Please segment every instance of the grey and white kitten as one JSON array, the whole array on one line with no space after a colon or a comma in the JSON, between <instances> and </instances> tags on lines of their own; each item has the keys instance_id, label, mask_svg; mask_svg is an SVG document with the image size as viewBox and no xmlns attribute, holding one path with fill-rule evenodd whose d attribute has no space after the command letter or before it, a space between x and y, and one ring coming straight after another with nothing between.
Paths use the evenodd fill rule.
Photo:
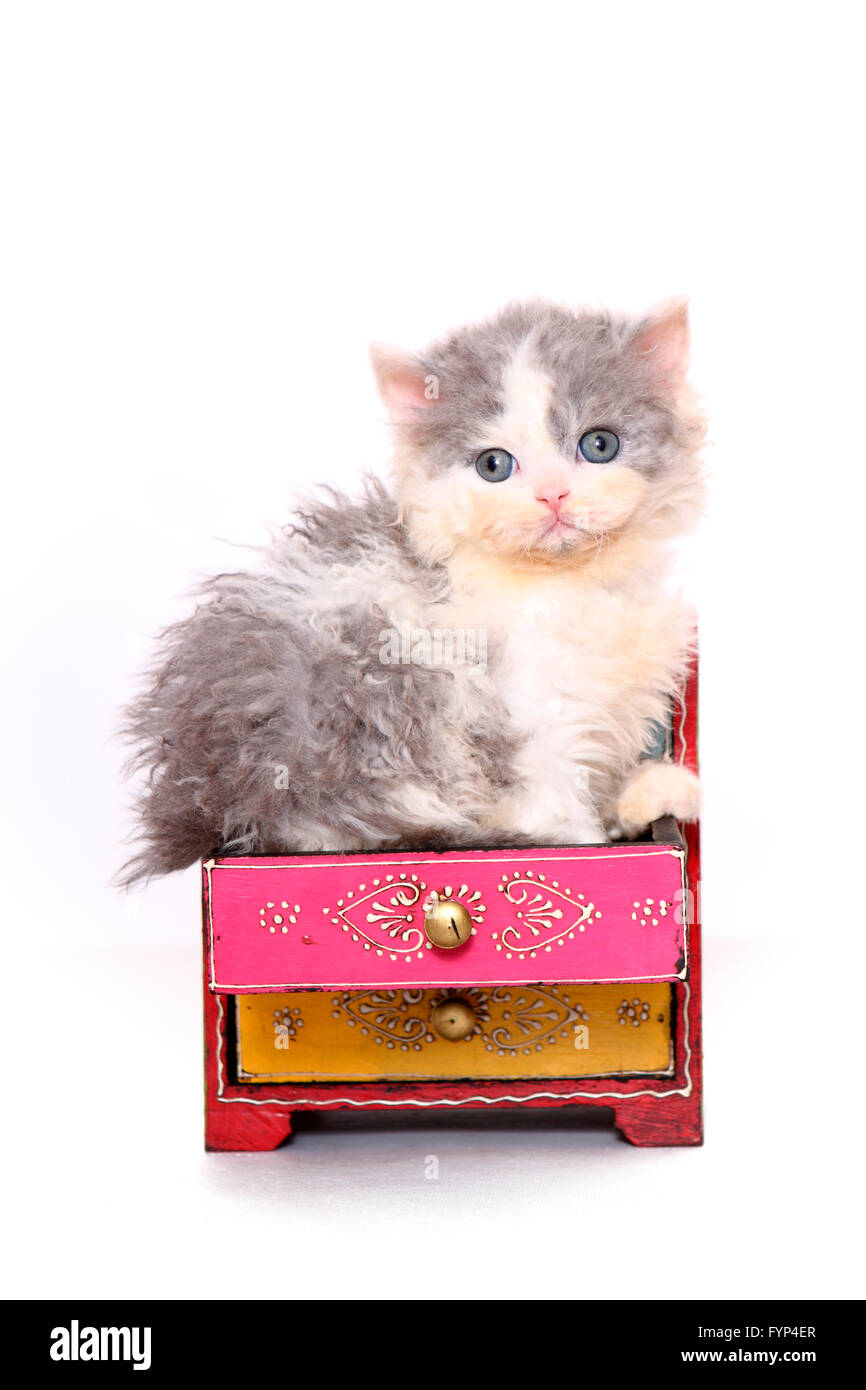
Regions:
<instances>
[{"instance_id":1,"label":"grey and white kitten","mask_svg":"<svg viewBox=\"0 0 866 1390\"><path fill-rule=\"evenodd\" d=\"M662 813L692 819L698 811L698 781L685 768L644 756L684 679L693 635L690 613L665 587L669 541L691 525L700 507L703 422L685 378L688 350L687 312L679 301L636 320L535 302L513 305L490 321L458 331L418 356L375 348L373 365L395 429L394 493L373 481L360 501L334 494L302 511L273 547L263 573L225 573L209 581L197 611L167 632L151 684L129 713L128 730L148 778L139 804L142 851L125 869L125 882L181 868L219 848L225 853L348 852L406 847L586 843L639 832Z\"/></svg>"}]
</instances>

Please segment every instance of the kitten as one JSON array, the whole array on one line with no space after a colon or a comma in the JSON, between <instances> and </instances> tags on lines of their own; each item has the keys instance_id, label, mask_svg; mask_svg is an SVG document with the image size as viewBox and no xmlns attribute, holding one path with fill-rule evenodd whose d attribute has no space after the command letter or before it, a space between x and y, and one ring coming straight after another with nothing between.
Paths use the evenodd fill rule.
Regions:
<instances>
[{"instance_id":1,"label":"kitten","mask_svg":"<svg viewBox=\"0 0 866 1390\"><path fill-rule=\"evenodd\" d=\"M691 525L701 506L703 421L686 381L688 333L686 305L677 301L639 320L533 302L511 306L491 321L456 332L418 356L374 348L374 369L393 422L396 495L372 481L360 501L335 494L304 509L273 547L264 573L224 573L204 585L205 603L168 633L150 687L130 711L127 731L138 747L133 763L150 774L139 806L143 849L125 870L125 882L181 868L216 849L237 854L599 842L607 836L634 835L663 813L690 819L698 814L698 780L671 761L642 761L684 680L692 642L691 614L665 587L667 542Z\"/></svg>"}]
</instances>

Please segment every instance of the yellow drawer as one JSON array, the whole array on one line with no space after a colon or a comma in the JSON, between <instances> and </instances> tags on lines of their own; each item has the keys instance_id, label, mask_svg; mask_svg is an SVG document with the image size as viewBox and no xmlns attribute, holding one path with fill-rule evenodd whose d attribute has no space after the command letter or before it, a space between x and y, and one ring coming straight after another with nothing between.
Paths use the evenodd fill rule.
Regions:
<instances>
[{"instance_id":1,"label":"yellow drawer","mask_svg":"<svg viewBox=\"0 0 866 1390\"><path fill-rule=\"evenodd\" d=\"M672 997L669 983L642 984L513 986L460 990L396 990L288 992L236 996L238 1081L247 1082L476 1078L590 1077L628 1073L667 1075L672 1069ZM467 1034L456 1039L442 1035L456 1030Z\"/></svg>"}]
</instances>

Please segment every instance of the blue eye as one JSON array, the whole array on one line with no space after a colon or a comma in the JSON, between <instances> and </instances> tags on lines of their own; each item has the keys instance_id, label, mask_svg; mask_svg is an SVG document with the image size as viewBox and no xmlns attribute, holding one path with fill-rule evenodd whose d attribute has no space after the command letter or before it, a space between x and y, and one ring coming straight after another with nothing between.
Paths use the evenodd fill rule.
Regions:
<instances>
[{"instance_id":1,"label":"blue eye","mask_svg":"<svg viewBox=\"0 0 866 1390\"><path fill-rule=\"evenodd\" d=\"M616 456L620 447L620 441L617 435L610 431L603 429L593 429L582 436L579 441L579 451L585 460L598 463L606 463L612 461Z\"/></svg>"},{"instance_id":2,"label":"blue eye","mask_svg":"<svg viewBox=\"0 0 866 1390\"><path fill-rule=\"evenodd\" d=\"M478 456L475 463L476 470L481 477L490 482L500 482L509 478L515 469L516 461L512 455L502 448L494 448L485 451Z\"/></svg>"}]
</instances>

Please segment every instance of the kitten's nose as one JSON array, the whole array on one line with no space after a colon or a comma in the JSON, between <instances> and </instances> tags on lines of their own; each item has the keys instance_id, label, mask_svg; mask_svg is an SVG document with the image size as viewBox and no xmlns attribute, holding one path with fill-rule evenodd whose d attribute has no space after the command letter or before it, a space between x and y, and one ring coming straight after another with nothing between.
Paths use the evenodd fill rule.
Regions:
<instances>
[{"instance_id":1,"label":"kitten's nose","mask_svg":"<svg viewBox=\"0 0 866 1390\"><path fill-rule=\"evenodd\" d=\"M536 494L536 500L546 504L556 513L558 513L560 505L570 494L570 490L566 490L561 492L557 492L554 485L543 493Z\"/></svg>"}]
</instances>

